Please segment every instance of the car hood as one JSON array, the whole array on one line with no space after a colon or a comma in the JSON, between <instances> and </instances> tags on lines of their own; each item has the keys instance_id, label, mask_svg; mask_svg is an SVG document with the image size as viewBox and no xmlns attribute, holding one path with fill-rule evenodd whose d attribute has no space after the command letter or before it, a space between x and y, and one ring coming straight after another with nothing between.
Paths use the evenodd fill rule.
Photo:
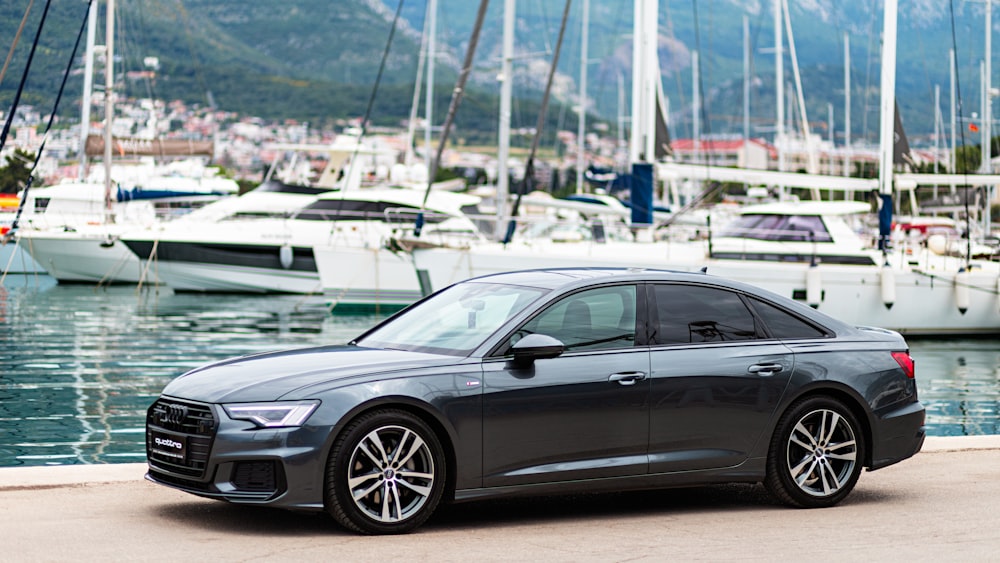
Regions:
<instances>
[{"instance_id":1,"label":"car hood","mask_svg":"<svg viewBox=\"0 0 1000 563\"><path fill-rule=\"evenodd\" d=\"M423 368L458 363L459 357L404 351L364 348L353 346L326 346L251 355L224 360L194 369L174 379L163 390L163 395L209 403L263 401L271 401L283 398L304 387L327 383L335 384L371 378L383 374L411 368Z\"/></svg>"}]
</instances>

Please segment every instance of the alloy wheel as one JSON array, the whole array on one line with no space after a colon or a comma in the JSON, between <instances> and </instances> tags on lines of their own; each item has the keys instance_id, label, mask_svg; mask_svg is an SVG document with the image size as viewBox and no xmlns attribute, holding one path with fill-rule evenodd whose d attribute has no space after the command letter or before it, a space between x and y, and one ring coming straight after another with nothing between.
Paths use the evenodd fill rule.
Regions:
<instances>
[{"instance_id":1,"label":"alloy wheel","mask_svg":"<svg viewBox=\"0 0 1000 563\"><path fill-rule=\"evenodd\" d=\"M347 485L354 504L360 511L375 521L386 524L402 522L419 512L434 491L435 471L434 457L424 439L411 429L397 425L385 425L369 432L353 449L348 466Z\"/></svg>"},{"instance_id":2,"label":"alloy wheel","mask_svg":"<svg viewBox=\"0 0 1000 563\"><path fill-rule=\"evenodd\" d=\"M801 491L814 497L829 497L836 494L851 482L858 459L858 445L854 430L848 420L836 411L827 409L818 409L809 412L800 418L793 427L788 440L786 451L786 466L790 476Z\"/></svg>"}]
</instances>

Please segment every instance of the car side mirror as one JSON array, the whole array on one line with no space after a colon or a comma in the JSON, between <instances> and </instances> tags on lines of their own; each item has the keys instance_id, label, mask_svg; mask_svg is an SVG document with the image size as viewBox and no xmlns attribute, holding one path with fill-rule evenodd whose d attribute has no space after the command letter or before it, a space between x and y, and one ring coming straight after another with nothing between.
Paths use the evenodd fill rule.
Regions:
<instances>
[{"instance_id":1,"label":"car side mirror","mask_svg":"<svg viewBox=\"0 0 1000 563\"><path fill-rule=\"evenodd\" d=\"M539 359L555 358L562 354L565 350L565 345L560 341L550 336L542 334L530 334L521 339L512 346L512 350L515 364L521 366L527 366Z\"/></svg>"}]
</instances>

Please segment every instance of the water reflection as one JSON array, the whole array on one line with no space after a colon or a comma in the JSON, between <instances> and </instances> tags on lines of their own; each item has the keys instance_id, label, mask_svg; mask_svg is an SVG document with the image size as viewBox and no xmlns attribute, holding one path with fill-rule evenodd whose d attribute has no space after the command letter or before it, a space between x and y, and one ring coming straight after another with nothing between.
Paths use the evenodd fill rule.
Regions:
<instances>
[{"instance_id":1,"label":"water reflection","mask_svg":"<svg viewBox=\"0 0 1000 563\"><path fill-rule=\"evenodd\" d=\"M941 436L976 435L1000 435L1000 346L995 339L951 339L945 340L911 339L911 354L915 359L919 394L921 402L925 405L931 434Z\"/></svg>"},{"instance_id":2,"label":"water reflection","mask_svg":"<svg viewBox=\"0 0 1000 563\"><path fill-rule=\"evenodd\" d=\"M96 289L90 286L58 286L48 276L11 277L0 288L0 466L93 463L139 462L144 460L144 412L167 382L184 371L207 362L241 354L348 341L381 318L374 315L331 315L322 297L278 296L254 297L178 294L156 288L138 293L131 286ZM933 435L1000 434L1000 349L995 340L911 340L921 400L927 406L929 431Z\"/></svg>"},{"instance_id":3,"label":"water reflection","mask_svg":"<svg viewBox=\"0 0 1000 563\"><path fill-rule=\"evenodd\" d=\"M288 296L251 297L188 295L154 289L138 293L131 286L98 289L88 286L58 286L42 277L40 282L9 280L0 289L0 435L0 466L144 461L143 431L145 410L172 377L206 362L241 354L347 341L378 320L378 316L331 316L323 299Z\"/></svg>"}]
</instances>

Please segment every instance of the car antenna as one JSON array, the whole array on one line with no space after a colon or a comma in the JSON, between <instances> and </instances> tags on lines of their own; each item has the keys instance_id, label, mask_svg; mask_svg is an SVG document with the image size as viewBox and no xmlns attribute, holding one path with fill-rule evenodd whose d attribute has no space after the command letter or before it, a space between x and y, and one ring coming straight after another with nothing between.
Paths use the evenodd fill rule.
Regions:
<instances>
[{"instance_id":1,"label":"car antenna","mask_svg":"<svg viewBox=\"0 0 1000 563\"><path fill-rule=\"evenodd\" d=\"M706 274L707 274L708 267L707 266L703 266L700 270L701 273Z\"/></svg>"}]
</instances>

